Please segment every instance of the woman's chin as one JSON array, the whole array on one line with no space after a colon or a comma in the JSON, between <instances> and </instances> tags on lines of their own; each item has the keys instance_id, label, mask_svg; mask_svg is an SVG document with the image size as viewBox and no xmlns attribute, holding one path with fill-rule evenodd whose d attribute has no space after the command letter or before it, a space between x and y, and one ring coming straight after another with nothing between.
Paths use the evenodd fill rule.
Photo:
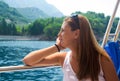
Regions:
<instances>
[{"instance_id":1,"label":"woman's chin","mask_svg":"<svg viewBox=\"0 0 120 81\"><path fill-rule=\"evenodd\" d=\"M64 48L66 48L66 45L63 43L61 43L61 46Z\"/></svg>"}]
</instances>

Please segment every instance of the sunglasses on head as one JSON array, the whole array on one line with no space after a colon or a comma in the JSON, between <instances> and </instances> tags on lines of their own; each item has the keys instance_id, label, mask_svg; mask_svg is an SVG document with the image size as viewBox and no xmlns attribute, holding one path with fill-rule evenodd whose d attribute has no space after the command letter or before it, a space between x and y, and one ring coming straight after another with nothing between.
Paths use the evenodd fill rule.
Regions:
<instances>
[{"instance_id":1,"label":"sunglasses on head","mask_svg":"<svg viewBox=\"0 0 120 81\"><path fill-rule=\"evenodd\" d=\"M79 24L79 20L78 15L75 15L71 16L71 17L79 29L80 29L79 25L80 26Z\"/></svg>"}]
</instances>

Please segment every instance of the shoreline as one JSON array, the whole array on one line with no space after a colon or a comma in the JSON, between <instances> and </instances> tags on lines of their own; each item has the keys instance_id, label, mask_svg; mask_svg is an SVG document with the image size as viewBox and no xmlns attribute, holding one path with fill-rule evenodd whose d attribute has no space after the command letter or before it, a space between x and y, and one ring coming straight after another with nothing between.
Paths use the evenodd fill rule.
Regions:
<instances>
[{"instance_id":1,"label":"shoreline","mask_svg":"<svg viewBox=\"0 0 120 81\"><path fill-rule=\"evenodd\" d=\"M0 40L44 40L40 37L42 36L18 36L6 35L0 35Z\"/></svg>"}]
</instances>

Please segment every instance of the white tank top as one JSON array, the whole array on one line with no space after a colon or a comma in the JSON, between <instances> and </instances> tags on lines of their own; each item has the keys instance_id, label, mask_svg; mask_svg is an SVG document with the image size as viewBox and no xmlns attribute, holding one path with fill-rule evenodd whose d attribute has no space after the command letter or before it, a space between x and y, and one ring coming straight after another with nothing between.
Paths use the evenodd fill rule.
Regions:
<instances>
[{"instance_id":1,"label":"white tank top","mask_svg":"<svg viewBox=\"0 0 120 81\"><path fill-rule=\"evenodd\" d=\"M65 58L63 65L63 70L64 76L63 77L63 81L79 81L76 76L75 72L74 72L70 63L70 56L71 52L68 52ZM104 76L103 78L103 73L102 68L98 77L99 79L99 81L105 81ZM89 79L90 78L81 80L82 81L92 81Z\"/></svg>"}]
</instances>

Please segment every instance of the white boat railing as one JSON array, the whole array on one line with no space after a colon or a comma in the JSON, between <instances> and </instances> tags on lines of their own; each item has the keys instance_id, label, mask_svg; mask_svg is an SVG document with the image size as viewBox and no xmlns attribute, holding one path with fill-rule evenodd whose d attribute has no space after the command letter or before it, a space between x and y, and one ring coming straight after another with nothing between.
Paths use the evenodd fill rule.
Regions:
<instances>
[{"instance_id":1,"label":"white boat railing","mask_svg":"<svg viewBox=\"0 0 120 81\"><path fill-rule=\"evenodd\" d=\"M0 67L0 73L5 72L18 71L24 70L28 70L38 68L43 68L41 67L34 67L22 65L17 65L19 66L10 66ZM117 2L112 16L111 17L107 27L107 29L102 43L102 47L105 45L108 39L108 36L110 32L113 22L114 18L118 8L118 6L120 2L120 0L117 0ZM117 26L118 30L115 32L118 34L119 31L118 31L120 28L120 22L119 20L118 27ZM114 36L116 36L115 39L119 36L117 35ZM60 66L56 66L54 67L58 67Z\"/></svg>"},{"instance_id":2,"label":"white boat railing","mask_svg":"<svg viewBox=\"0 0 120 81\"><path fill-rule=\"evenodd\" d=\"M13 71L11 72L16 71L21 71L28 70L39 69L44 67L45 68L58 67L59 68L61 66L48 66L50 67L46 66L48 67L44 66L34 67L30 66L21 65L17 66L8 66L0 67L0 73L5 72L9 72Z\"/></svg>"},{"instance_id":3,"label":"white boat railing","mask_svg":"<svg viewBox=\"0 0 120 81\"><path fill-rule=\"evenodd\" d=\"M27 66L21 65L18 66L8 66L0 67L0 73L3 72L18 71L21 70L32 69L33 67ZM36 68L38 67L34 67L35 68Z\"/></svg>"},{"instance_id":4,"label":"white boat railing","mask_svg":"<svg viewBox=\"0 0 120 81\"><path fill-rule=\"evenodd\" d=\"M115 37L114 35L113 41L116 41L118 38L120 30L120 18L115 32Z\"/></svg>"},{"instance_id":5,"label":"white boat railing","mask_svg":"<svg viewBox=\"0 0 120 81\"><path fill-rule=\"evenodd\" d=\"M108 24L105 34L103 39L102 44L101 46L104 47L104 46L107 42L108 41L108 37L109 37L112 26L116 13L119 6L120 0L117 0L115 7L115 8L111 17ZM118 38L119 33L118 29L120 28L120 26L118 22L118 27L117 26L116 33L111 35L114 35L114 40L116 40L117 36Z\"/></svg>"}]
</instances>

